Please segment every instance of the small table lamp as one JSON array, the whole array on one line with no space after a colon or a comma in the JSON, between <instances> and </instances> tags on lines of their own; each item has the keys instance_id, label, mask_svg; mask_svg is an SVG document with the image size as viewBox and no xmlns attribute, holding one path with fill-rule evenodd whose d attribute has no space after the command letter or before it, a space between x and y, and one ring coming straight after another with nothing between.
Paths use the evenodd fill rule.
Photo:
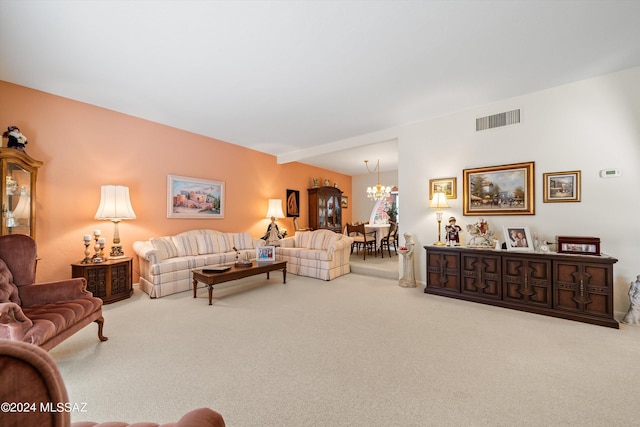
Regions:
<instances>
[{"instance_id":1,"label":"small table lamp","mask_svg":"<svg viewBox=\"0 0 640 427\"><path fill-rule=\"evenodd\" d=\"M443 246L446 244L441 241L441 223L443 214L441 208L449 208L446 197L446 194L442 192L435 192L429 206L431 208L435 208L437 217L438 227L438 241L433 244L439 246Z\"/></svg>"},{"instance_id":2,"label":"small table lamp","mask_svg":"<svg viewBox=\"0 0 640 427\"><path fill-rule=\"evenodd\" d=\"M282 208L282 203L281 199L269 199L269 204L267 213L265 218L270 218L271 222L268 227L265 235L263 238L267 243L267 244L271 245L275 243L282 238L282 234L280 232L276 223L276 219L285 217Z\"/></svg>"},{"instance_id":3,"label":"small table lamp","mask_svg":"<svg viewBox=\"0 0 640 427\"><path fill-rule=\"evenodd\" d=\"M136 219L136 216L132 208L129 196L129 187L112 185L103 185L101 188L101 198L99 207L95 215L95 220L111 220L114 224L114 229L113 244L109 258L112 259L125 258L120 242L118 224L122 220Z\"/></svg>"}]
</instances>

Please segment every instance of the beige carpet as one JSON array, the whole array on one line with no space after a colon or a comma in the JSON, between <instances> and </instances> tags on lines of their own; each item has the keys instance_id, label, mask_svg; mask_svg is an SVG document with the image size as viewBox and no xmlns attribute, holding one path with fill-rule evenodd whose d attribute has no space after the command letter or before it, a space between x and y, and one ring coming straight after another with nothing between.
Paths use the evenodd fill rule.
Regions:
<instances>
[{"instance_id":1,"label":"beige carpet","mask_svg":"<svg viewBox=\"0 0 640 427\"><path fill-rule=\"evenodd\" d=\"M221 412L229 427L275 426L636 426L640 420L637 390L640 386L640 328L622 325L619 330L428 295L419 288L400 288L395 280L351 274L329 282L289 275L286 285L281 283L281 274L273 274L268 282L264 277L248 278L240 284L222 286L214 292L214 306L208 306L206 289L200 289L196 300L190 291L153 301L137 290L131 299L105 306L105 334L111 339L99 344L95 324L88 327L51 351L59 366L73 402L87 402L87 413L72 413L72 420L174 421L190 409L206 405Z\"/></svg>"}]
</instances>

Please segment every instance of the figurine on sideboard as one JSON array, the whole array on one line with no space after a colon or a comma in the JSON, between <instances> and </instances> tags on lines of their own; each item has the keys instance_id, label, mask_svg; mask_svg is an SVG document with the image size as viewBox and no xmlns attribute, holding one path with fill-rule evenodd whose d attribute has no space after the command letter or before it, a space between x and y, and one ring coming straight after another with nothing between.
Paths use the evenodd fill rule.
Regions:
<instances>
[{"instance_id":1,"label":"figurine on sideboard","mask_svg":"<svg viewBox=\"0 0 640 427\"><path fill-rule=\"evenodd\" d=\"M462 228L456 224L456 218L452 216L449 219L448 224L449 225L445 226L447 246L460 246L460 239L459 234L462 230Z\"/></svg>"}]
</instances>

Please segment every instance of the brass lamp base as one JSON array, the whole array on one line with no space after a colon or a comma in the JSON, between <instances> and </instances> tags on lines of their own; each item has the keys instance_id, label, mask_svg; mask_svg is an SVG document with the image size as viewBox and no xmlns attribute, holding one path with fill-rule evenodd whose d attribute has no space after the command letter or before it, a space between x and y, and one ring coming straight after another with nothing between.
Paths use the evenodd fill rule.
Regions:
<instances>
[{"instance_id":1,"label":"brass lamp base","mask_svg":"<svg viewBox=\"0 0 640 427\"><path fill-rule=\"evenodd\" d=\"M438 246L445 246L445 243L440 240L441 238L441 214L442 213L438 212L438 221L437 219L438 225L438 241L433 244L433 245Z\"/></svg>"},{"instance_id":2,"label":"brass lamp base","mask_svg":"<svg viewBox=\"0 0 640 427\"><path fill-rule=\"evenodd\" d=\"M111 251L109 256L108 259L121 259L126 258L126 256L123 251L121 245L114 245L111 247Z\"/></svg>"}]
</instances>

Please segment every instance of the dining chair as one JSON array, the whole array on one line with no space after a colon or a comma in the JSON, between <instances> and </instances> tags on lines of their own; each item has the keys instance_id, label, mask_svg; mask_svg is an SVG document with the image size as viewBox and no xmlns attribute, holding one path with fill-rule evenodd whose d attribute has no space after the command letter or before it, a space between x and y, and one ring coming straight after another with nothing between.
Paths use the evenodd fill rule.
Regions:
<instances>
[{"instance_id":1,"label":"dining chair","mask_svg":"<svg viewBox=\"0 0 640 427\"><path fill-rule=\"evenodd\" d=\"M353 253L354 246L359 254L360 247L364 248L363 253L364 253L363 260L366 260L366 254L368 249L373 250L374 256L377 256L377 248L375 231L373 232L367 232L364 224L354 225L347 223L346 231L349 236L353 238L354 242L352 244L351 249L351 253Z\"/></svg>"},{"instance_id":2,"label":"dining chair","mask_svg":"<svg viewBox=\"0 0 640 427\"><path fill-rule=\"evenodd\" d=\"M387 235L381 239L380 247L382 255L385 248L385 246L388 251L390 257L391 255L390 248L393 244L395 254L397 255L397 234L398 224L394 222L389 222L390 226L388 230Z\"/></svg>"}]
</instances>

